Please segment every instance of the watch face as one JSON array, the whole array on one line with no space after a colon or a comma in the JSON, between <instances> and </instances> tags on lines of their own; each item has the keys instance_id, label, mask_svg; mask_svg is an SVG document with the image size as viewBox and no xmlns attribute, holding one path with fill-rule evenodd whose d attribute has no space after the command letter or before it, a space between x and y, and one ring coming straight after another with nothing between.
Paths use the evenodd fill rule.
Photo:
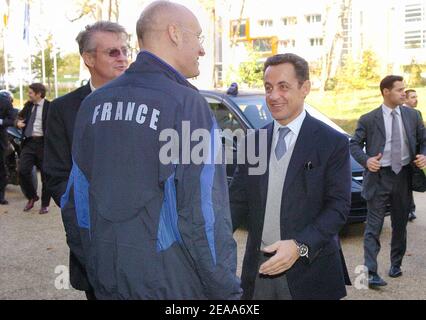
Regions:
<instances>
[{"instance_id":1,"label":"watch face","mask_svg":"<svg viewBox=\"0 0 426 320\"><path fill-rule=\"evenodd\" d=\"M308 255L308 247L306 245L302 245L299 250L300 256L304 257Z\"/></svg>"}]
</instances>

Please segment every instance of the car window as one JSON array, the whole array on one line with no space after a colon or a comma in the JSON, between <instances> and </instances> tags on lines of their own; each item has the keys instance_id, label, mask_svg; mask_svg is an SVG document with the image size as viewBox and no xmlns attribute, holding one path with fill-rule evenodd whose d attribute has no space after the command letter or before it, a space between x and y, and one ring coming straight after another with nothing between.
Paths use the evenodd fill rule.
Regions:
<instances>
[{"instance_id":1,"label":"car window","mask_svg":"<svg viewBox=\"0 0 426 320\"><path fill-rule=\"evenodd\" d=\"M273 121L273 119L269 111L263 96L242 96L232 99L235 101L246 118L249 121L253 128L258 129L263 127Z\"/></svg>"},{"instance_id":2,"label":"car window","mask_svg":"<svg viewBox=\"0 0 426 320\"><path fill-rule=\"evenodd\" d=\"M236 129L240 129L242 128L239 122L226 106L221 103L209 103L211 109L215 116L219 126L222 130L229 129L234 132Z\"/></svg>"}]
</instances>

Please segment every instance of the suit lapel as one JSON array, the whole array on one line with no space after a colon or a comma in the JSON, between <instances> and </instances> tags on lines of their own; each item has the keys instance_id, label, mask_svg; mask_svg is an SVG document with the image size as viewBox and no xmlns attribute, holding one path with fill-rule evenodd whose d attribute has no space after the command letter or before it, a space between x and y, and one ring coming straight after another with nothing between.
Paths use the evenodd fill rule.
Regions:
<instances>
[{"instance_id":1,"label":"suit lapel","mask_svg":"<svg viewBox=\"0 0 426 320\"><path fill-rule=\"evenodd\" d=\"M81 103L91 92L90 82L89 82L84 86L83 86L81 91L80 94L80 105Z\"/></svg>"},{"instance_id":2,"label":"suit lapel","mask_svg":"<svg viewBox=\"0 0 426 320\"><path fill-rule=\"evenodd\" d=\"M384 139L386 139L386 131L385 127L383 114L382 107L378 107L380 108L376 109L375 121L377 126L382 134Z\"/></svg>"},{"instance_id":3,"label":"suit lapel","mask_svg":"<svg viewBox=\"0 0 426 320\"><path fill-rule=\"evenodd\" d=\"M304 168L304 165L308 155L311 151L315 149L315 144L316 146L314 131L315 133L315 124L311 116L307 113L306 117L302 125L298 138L296 142L290 162L288 168L284 186L283 190L283 194L287 191L290 186L300 170Z\"/></svg>"},{"instance_id":4,"label":"suit lapel","mask_svg":"<svg viewBox=\"0 0 426 320\"><path fill-rule=\"evenodd\" d=\"M262 208L266 208L267 194L268 190L269 176L269 166L271 154L272 144L273 133L274 127L274 122L272 123L266 127L267 131L267 169L265 173L266 174L261 175L259 181L260 193L262 204ZM257 151L258 153L259 151L259 147Z\"/></svg>"}]
</instances>

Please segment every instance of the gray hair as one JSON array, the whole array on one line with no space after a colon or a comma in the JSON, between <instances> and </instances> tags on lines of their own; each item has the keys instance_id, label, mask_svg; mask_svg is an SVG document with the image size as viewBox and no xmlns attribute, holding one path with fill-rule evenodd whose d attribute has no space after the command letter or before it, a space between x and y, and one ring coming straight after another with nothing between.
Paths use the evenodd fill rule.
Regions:
<instances>
[{"instance_id":1,"label":"gray hair","mask_svg":"<svg viewBox=\"0 0 426 320\"><path fill-rule=\"evenodd\" d=\"M84 30L79 33L76 39L79 46L79 51L81 56L85 52L91 51L95 49L92 43L93 35L99 32L108 32L117 34L121 34L127 38L128 34L124 28L120 25L116 23L108 21L99 21L91 25L87 25Z\"/></svg>"}]
</instances>

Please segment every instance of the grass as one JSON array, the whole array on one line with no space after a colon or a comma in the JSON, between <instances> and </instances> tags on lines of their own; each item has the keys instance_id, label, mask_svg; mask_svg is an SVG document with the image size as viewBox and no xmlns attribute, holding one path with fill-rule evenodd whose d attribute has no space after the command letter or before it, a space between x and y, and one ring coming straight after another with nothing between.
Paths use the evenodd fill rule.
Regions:
<instances>
[{"instance_id":1,"label":"grass","mask_svg":"<svg viewBox=\"0 0 426 320\"><path fill-rule=\"evenodd\" d=\"M324 93L317 91L312 91L306 100L311 105L315 107L335 122L350 134L354 133L359 117L364 114L378 107L382 104L383 100L379 90L367 89L363 90L356 90L349 92L337 92L328 91ZM416 88L419 99L419 104L418 108L426 118L426 87Z\"/></svg>"}]
</instances>

